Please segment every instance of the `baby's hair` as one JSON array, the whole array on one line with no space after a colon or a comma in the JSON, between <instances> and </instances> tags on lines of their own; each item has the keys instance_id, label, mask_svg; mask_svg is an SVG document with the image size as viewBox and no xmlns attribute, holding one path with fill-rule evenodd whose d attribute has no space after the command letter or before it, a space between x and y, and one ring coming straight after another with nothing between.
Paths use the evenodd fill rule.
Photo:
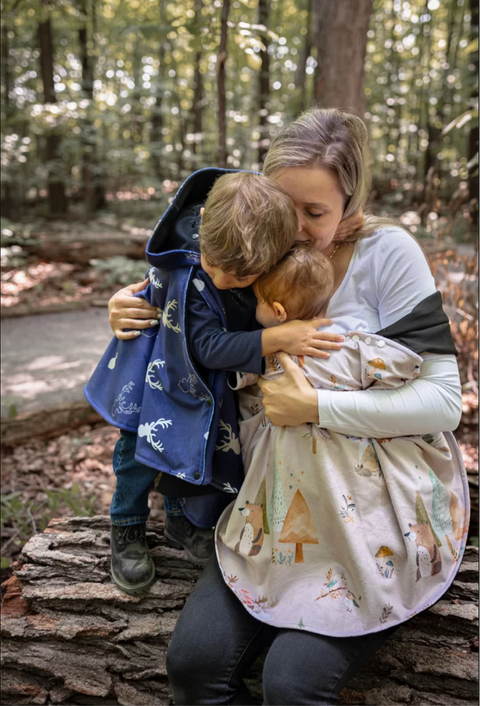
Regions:
<instances>
[{"instance_id":1,"label":"baby's hair","mask_svg":"<svg viewBox=\"0 0 480 706\"><path fill-rule=\"evenodd\" d=\"M311 242L296 242L289 252L270 271L258 278L254 284L254 290L258 299L272 306L274 302L280 303L286 309L288 320L295 319L307 320L325 314L332 294L334 286L334 271L331 261L314 247Z\"/></svg>"},{"instance_id":2,"label":"baby's hair","mask_svg":"<svg viewBox=\"0 0 480 706\"><path fill-rule=\"evenodd\" d=\"M208 196L199 232L201 253L213 265L221 268L224 272L233 274L240 278L266 272L293 246L298 230L298 222L294 206L288 195L278 186L265 177L247 172L237 172L224 175L218 178Z\"/></svg>"}]
</instances>

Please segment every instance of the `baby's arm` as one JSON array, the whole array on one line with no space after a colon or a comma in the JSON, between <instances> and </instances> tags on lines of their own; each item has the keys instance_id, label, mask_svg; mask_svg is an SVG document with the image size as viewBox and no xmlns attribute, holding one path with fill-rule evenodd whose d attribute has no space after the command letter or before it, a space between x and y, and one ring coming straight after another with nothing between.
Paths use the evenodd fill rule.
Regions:
<instances>
[{"instance_id":1,"label":"baby's arm","mask_svg":"<svg viewBox=\"0 0 480 706\"><path fill-rule=\"evenodd\" d=\"M262 374L262 357L282 350L292 354L328 357L328 353L321 349L340 347L335 341L340 341L342 336L317 331L318 327L327 325L331 321L323 319L315 319L311 321L292 321L273 328L247 332L229 332L224 329L218 316L210 309L200 293L193 286L189 294L187 327L190 350L201 365L208 369L229 370Z\"/></svg>"}]
</instances>

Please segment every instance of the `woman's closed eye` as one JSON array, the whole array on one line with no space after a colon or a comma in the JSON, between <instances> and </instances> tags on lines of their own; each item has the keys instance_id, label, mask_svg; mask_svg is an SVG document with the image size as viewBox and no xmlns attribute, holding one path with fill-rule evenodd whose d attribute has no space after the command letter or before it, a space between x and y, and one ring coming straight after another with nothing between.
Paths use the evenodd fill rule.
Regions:
<instances>
[{"instance_id":1,"label":"woman's closed eye","mask_svg":"<svg viewBox=\"0 0 480 706\"><path fill-rule=\"evenodd\" d=\"M312 213L307 211L307 215L312 218L319 218L326 214L322 213Z\"/></svg>"}]
</instances>

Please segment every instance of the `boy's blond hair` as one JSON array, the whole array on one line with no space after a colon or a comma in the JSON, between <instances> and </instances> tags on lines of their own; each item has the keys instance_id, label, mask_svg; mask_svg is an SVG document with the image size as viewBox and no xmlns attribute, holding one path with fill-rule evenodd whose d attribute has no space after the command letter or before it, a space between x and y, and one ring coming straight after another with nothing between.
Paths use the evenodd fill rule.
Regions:
<instances>
[{"instance_id":1,"label":"boy's blond hair","mask_svg":"<svg viewBox=\"0 0 480 706\"><path fill-rule=\"evenodd\" d=\"M289 196L278 186L265 177L247 172L237 172L218 177L207 199L201 225L199 231L201 252L212 265L220 267L223 272L233 274L240 278L266 272L291 248L298 231L298 224L295 209Z\"/></svg>"},{"instance_id":2,"label":"boy's blond hair","mask_svg":"<svg viewBox=\"0 0 480 706\"><path fill-rule=\"evenodd\" d=\"M307 320L325 314L333 292L334 284L334 271L331 261L314 247L311 242L296 242L294 246L275 267L264 275L258 278L254 284L254 290L258 299L272 306L274 302L280 303L286 310L288 320L296 319Z\"/></svg>"}]
</instances>

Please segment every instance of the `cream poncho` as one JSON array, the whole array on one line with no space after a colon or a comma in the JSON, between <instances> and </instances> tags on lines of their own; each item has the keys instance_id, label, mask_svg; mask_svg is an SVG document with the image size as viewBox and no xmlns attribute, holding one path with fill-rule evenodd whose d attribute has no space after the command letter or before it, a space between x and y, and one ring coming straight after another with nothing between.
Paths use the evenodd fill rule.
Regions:
<instances>
[{"instance_id":1,"label":"cream poncho","mask_svg":"<svg viewBox=\"0 0 480 706\"><path fill-rule=\"evenodd\" d=\"M378 631L402 622L437 601L447 589L458 570L467 535L469 511L468 487L464 467L452 433L384 439L369 439L342 435L308 424L295 427L274 427L265 416L257 385L240 391L241 436L246 476L237 500L225 510L216 528L216 553L226 582L248 611L261 621L279 627L295 628L332 636L353 636ZM306 358L298 361L312 386L350 395L366 387L396 389L418 376L422 359L404 346L375 334L358 331L347 336L345 345L328 360ZM282 373L274 356L269 356L266 377Z\"/></svg>"}]
</instances>

